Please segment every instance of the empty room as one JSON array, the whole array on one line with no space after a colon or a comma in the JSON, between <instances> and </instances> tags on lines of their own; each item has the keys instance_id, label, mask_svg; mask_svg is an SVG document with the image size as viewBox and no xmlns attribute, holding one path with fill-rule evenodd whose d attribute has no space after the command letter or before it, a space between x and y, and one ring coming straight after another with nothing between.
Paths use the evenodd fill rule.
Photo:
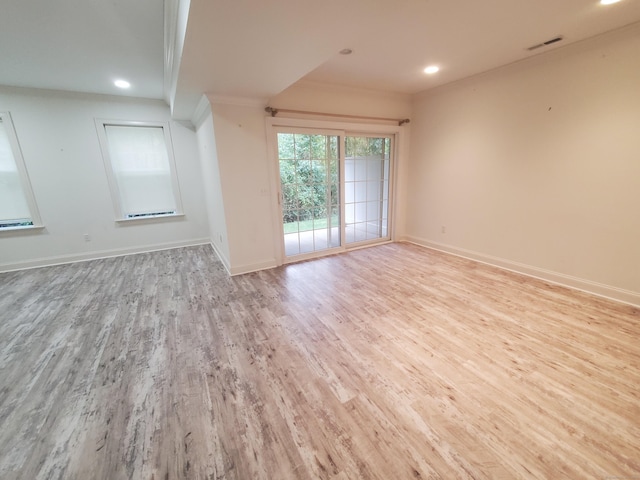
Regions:
<instances>
[{"instance_id":1,"label":"empty room","mask_svg":"<svg viewBox=\"0 0 640 480\"><path fill-rule=\"evenodd\" d=\"M109 2L6 0L0 9L0 480L61 479L65 480L546 479L640 480L640 2L636 0L488 0L328 0L317 4L299 0L113 0Z\"/></svg>"}]
</instances>

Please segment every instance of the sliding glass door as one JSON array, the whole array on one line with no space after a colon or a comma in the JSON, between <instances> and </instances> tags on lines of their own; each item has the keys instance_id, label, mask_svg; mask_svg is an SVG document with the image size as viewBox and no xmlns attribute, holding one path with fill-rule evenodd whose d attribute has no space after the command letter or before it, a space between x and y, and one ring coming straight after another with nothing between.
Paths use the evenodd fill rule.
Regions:
<instances>
[{"instance_id":1,"label":"sliding glass door","mask_svg":"<svg viewBox=\"0 0 640 480\"><path fill-rule=\"evenodd\" d=\"M281 188L281 203L285 253L287 257L304 254L308 254L341 246L341 214L339 202L339 136L335 135L292 133L278 133L278 151Z\"/></svg>"},{"instance_id":2,"label":"sliding glass door","mask_svg":"<svg viewBox=\"0 0 640 480\"><path fill-rule=\"evenodd\" d=\"M277 132L277 142L284 255L289 260L314 256L367 243L390 240L389 215L390 178L392 155L392 136L375 136L350 134L345 132L321 131L279 128Z\"/></svg>"},{"instance_id":3,"label":"sliding glass door","mask_svg":"<svg viewBox=\"0 0 640 480\"><path fill-rule=\"evenodd\" d=\"M388 217L389 203L389 186L391 141L389 137L346 136L345 169L344 179L345 189L345 219L346 229L345 240L347 244L376 240L384 240L389 239Z\"/></svg>"}]
</instances>

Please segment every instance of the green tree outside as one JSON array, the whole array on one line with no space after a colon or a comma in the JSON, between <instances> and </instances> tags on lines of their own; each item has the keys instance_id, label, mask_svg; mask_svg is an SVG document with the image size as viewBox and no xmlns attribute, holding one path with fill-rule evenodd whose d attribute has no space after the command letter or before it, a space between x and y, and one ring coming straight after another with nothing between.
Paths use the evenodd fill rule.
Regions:
<instances>
[{"instance_id":1,"label":"green tree outside","mask_svg":"<svg viewBox=\"0 0 640 480\"><path fill-rule=\"evenodd\" d=\"M278 147L281 183L283 195L283 221L285 225L285 231L296 231L301 227L305 229L313 229L314 222L318 225L314 228L326 228L328 212L334 206L337 215L339 184L338 155L338 136L279 133L278 138ZM286 225L294 222L303 222L302 225ZM319 225L324 220L324 226Z\"/></svg>"}]
</instances>

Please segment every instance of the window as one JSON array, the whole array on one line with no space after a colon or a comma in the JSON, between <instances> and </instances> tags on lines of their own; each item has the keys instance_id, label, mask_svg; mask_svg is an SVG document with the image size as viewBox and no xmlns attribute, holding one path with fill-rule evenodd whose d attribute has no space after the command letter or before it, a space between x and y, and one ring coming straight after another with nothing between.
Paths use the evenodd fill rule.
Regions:
<instances>
[{"instance_id":1,"label":"window","mask_svg":"<svg viewBox=\"0 0 640 480\"><path fill-rule=\"evenodd\" d=\"M168 123L115 122L96 120L98 132L115 208L119 219L126 220L181 215L182 211L172 146Z\"/></svg>"},{"instance_id":2,"label":"window","mask_svg":"<svg viewBox=\"0 0 640 480\"><path fill-rule=\"evenodd\" d=\"M0 112L0 230L27 228L41 225L40 219L26 169L19 146L18 140L13 125L10 114L6 112Z\"/></svg>"}]
</instances>

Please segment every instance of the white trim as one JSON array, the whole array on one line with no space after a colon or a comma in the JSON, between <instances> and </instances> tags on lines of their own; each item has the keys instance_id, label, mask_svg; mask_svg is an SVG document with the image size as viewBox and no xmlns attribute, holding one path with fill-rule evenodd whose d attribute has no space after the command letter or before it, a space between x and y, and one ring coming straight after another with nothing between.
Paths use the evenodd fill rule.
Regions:
<instances>
[{"instance_id":1,"label":"white trim","mask_svg":"<svg viewBox=\"0 0 640 480\"><path fill-rule=\"evenodd\" d=\"M7 272L65 264L81 262L114 257L165 250L207 244L211 243L209 238L204 239L195 239L186 241L170 242L152 245L109 250L97 251L80 254L73 254L54 256L7 264L0 264L0 272Z\"/></svg>"},{"instance_id":2,"label":"white trim","mask_svg":"<svg viewBox=\"0 0 640 480\"><path fill-rule=\"evenodd\" d=\"M333 247L320 250L316 250L311 252L292 255L284 257L283 265L302 262L303 261L317 259L327 256L336 255L347 251L346 247L340 246L338 247Z\"/></svg>"},{"instance_id":3,"label":"white trim","mask_svg":"<svg viewBox=\"0 0 640 480\"><path fill-rule=\"evenodd\" d=\"M640 292L635 292L552 271L476 252L412 236L407 236L402 240L418 245L493 266L558 285L581 291L611 300L635 306L640 308Z\"/></svg>"},{"instance_id":4,"label":"white trim","mask_svg":"<svg viewBox=\"0 0 640 480\"><path fill-rule=\"evenodd\" d=\"M231 276L231 272L229 259L218 249L213 241L209 242L218 258L220 260L229 276Z\"/></svg>"},{"instance_id":5,"label":"white trim","mask_svg":"<svg viewBox=\"0 0 640 480\"><path fill-rule=\"evenodd\" d=\"M164 86L163 90L165 102L168 104L172 113L174 112L175 102L177 94L177 88L188 21L191 0L165 0L164 17Z\"/></svg>"},{"instance_id":6,"label":"white trim","mask_svg":"<svg viewBox=\"0 0 640 480\"><path fill-rule=\"evenodd\" d=\"M6 227L0 228L0 236L7 232L17 233L22 232L26 233L31 232L43 230L45 229L45 225L28 225L26 226L20 226Z\"/></svg>"},{"instance_id":7,"label":"white trim","mask_svg":"<svg viewBox=\"0 0 640 480\"><path fill-rule=\"evenodd\" d=\"M143 223L155 220L166 219L181 219L185 217L185 213L174 213L170 214L156 214L152 215L129 218L116 219L116 223L124 225L138 222Z\"/></svg>"},{"instance_id":8,"label":"white trim","mask_svg":"<svg viewBox=\"0 0 640 480\"><path fill-rule=\"evenodd\" d=\"M267 117L266 128L266 136L268 167L271 191L275 193L270 199L273 240L273 244L275 247L276 267L284 263L285 255L281 217L282 213L281 205L282 197L278 155L277 131L275 127L269 122Z\"/></svg>"},{"instance_id":9,"label":"white trim","mask_svg":"<svg viewBox=\"0 0 640 480\"><path fill-rule=\"evenodd\" d=\"M255 263L235 266L230 269L230 275L235 276L254 272L274 268L278 266L275 259L263 260L265 261Z\"/></svg>"},{"instance_id":10,"label":"white trim","mask_svg":"<svg viewBox=\"0 0 640 480\"><path fill-rule=\"evenodd\" d=\"M211 103L206 95L202 95L195 109L191 118L191 122L197 130L201 126L211 113Z\"/></svg>"},{"instance_id":11,"label":"white trim","mask_svg":"<svg viewBox=\"0 0 640 480\"><path fill-rule=\"evenodd\" d=\"M212 104L220 104L240 106L253 107L259 107L263 108L267 106L267 98L238 97L240 96L228 96L212 94L205 94L206 96Z\"/></svg>"},{"instance_id":12,"label":"white trim","mask_svg":"<svg viewBox=\"0 0 640 480\"><path fill-rule=\"evenodd\" d=\"M165 0L164 5L164 99L170 104L170 96L174 66L176 41L178 26L177 27L179 0Z\"/></svg>"},{"instance_id":13,"label":"white trim","mask_svg":"<svg viewBox=\"0 0 640 480\"><path fill-rule=\"evenodd\" d=\"M295 118L280 116L274 117L266 117L267 128L281 127L325 129L325 130L354 132L366 134L376 134L385 135L398 134L402 132L403 127L396 125L373 123L360 123L340 121L321 120L313 119Z\"/></svg>"}]
</instances>

